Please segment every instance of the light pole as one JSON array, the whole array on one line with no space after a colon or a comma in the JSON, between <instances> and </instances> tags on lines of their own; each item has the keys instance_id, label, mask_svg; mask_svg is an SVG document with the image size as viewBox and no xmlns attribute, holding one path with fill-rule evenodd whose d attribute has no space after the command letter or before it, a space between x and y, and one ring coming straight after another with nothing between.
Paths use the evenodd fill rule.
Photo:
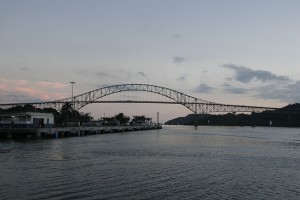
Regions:
<instances>
[{"instance_id":1,"label":"light pole","mask_svg":"<svg viewBox=\"0 0 300 200\"><path fill-rule=\"evenodd\" d=\"M73 111L75 108L74 104L73 91L73 86L75 83L76 82L72 81L70 83L72 86L72 105Z\"/></svg>"}]
</instances>

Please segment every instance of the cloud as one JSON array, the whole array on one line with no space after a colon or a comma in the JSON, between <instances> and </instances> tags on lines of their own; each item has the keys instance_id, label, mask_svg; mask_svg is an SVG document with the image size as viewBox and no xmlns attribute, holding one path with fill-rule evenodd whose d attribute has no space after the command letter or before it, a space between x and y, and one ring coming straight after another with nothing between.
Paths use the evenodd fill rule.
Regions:
<instances>
[{"instance_id":1,"label":"cloud","mask_svg":"<svg viewBox=\"0 0 300 200\"><path fill-rule=\"evenodd\" d=\"M102 77L106 77L110 76L107 72L103 71L101 72L96 73L96 75Z\"/></svg>"},{"instance_id":2,"label":"cloud","mask_svg":"<svg viewBox=\"0 0 300 200\"><path fill-rule=\"evenodd\" d=\"M280 87L276 85L271 85L256 89L258 90L258 94L254 96L257 97L265 99L272 99L279 100L284 102L293 103L300 102L300 81L296 81L296 82L291 84L285 85Z\"/></svg>"},{"instance_id":3,"label":"cloud","mask_svg":"<svg viewBox=\"0 0 300 200\"><path fill-rule=\"evenodd\" d=\"M153 25L152 25L146 24L148 25L144 25L142 26L136 27L137 30L147 34L163 34L168 33L164 30L166 29L163 29L160 27Z\"/></svg>"},{"instance_id":4,"label":"cloud","mask_svg":"<svg viewBox=\"0 0 300 200\"><path fill-rule=\"evenodd\" d=\"M29 96L34 97L38 97L42 99L50 99L52 94L48 93L46 93L42 90L36 89L37 88L25 87L18 87L13 89L15 90L15 91L20 93L23 94L27 94Z\"/></svg>"},{"instance_id":5,"label":"cloud","mask_svg":"<svg viewBox=\"0 0 300 200\"><path fill-rule=\"evenodd\" d=\"M230 87L226 89L226 91L231 93L234 94L243 94L247 93L247 89L236 87Z\"/></svg>"},{"instance_id":6,"label":"cloud","mask_svg":"<svg viewBox=\"0 0 300 200\"><path fill-rule=\"evenodd\" d=\"M12 80L12 82L15 86L20 87L26 86L30 83L29 82L28 80Z\"/></svg>"},{"instance_id":7,"label":"cloud","mask_svg":"<svg viewBox=\"0 0 300 200\"><path fill-rule=\"evenodd\" d=\"M113 84L102 83L104 84L100 84L95 87L99 88L102 88L107 87L112 85Z\"/></svg>"},{"instance_id":8,"label":"cloud","mask_svg":"<svg viewBox=\"0 0 300 200\"><path fill-rule=\"evenodd\" d=\"M183 62L187 61L185 58L177 56L173 57L173 59L174 63L179 64L183 63Z\"/></svg>"},{"instance_id":9,"label":"cloud","mask_svg":"<svg viewBox=\"0 0 300 200\"><path fill-rule=\"evenodd\" d=\"M225 87L225 91L232 94L244 94L248 92L248 89L243 88L239 87L234 87L227 83L225 83L221 86Z\"/></svg>"},{"instance_id":10,"label":"cloud","mask_svg":"<svg viewBox=\"0 0 300 200\"><path fill-rule=\"evenodd\" d=\"M178 39L182 38L182 35L180 34L173 34L172 37Z\"/></svg>"},{"instance_id":11,"label":"cloud","mask_svg":"<svg viewBox=\"0 0 300 200\"><path fill-rule=\"evenodd\" d=\"M225 83L221 86L226 87L231 87L231 85L227 83Z\"/></svg>"},{"instance_id":12,"label":"cloud","mask_svg":"<svg viewBox=\"0 0 300 200\"><path fill-rule=\"evenodd\" d=\"M138 76L139 75L143 77L147 77L147 75L143 72L138 72Z\"/></svg>"},{"instance_id":13,"label":"cloud","mask_svg":"<svg viewBox=\"0 0 300 200\"><path fill-rule=\"evenodd\" d=\"M10 90L9 86L5 81L1 80L0 81L0 91L3 92L8 92Z\"/></svg>"},{"instance_id":14,"label":"cloud","mask_svg":"<svg viewBox=\"0 0 300 200\"><path fill-rule=\"evenodd\" d=\"M81 75L87 75L88 73L88 72L83 70L79 70L75 72Z\"/></svg>"},{"instance_id":15,"label":"cloud","mask_svg":"<svg viewBox=\"0 0 300 200\"><path fill-rule=\"evenodd\" d=\"M8 102L7 101L13 97L25 97L23 98L18 100L18 102L22 102L27 100L28 99L42 100L46 101L56 99L60 99L65 98L65 94L62 92L60 92L60 89L65 89L68 85L69 84L59 82L45 81L36 81L38 82L27 80L19 80L3 79L4 78L0 79L0 98L4 101ZM14 99L17 100L17 98Z\"/></svg>"},{"instance_id":16,"label":"cloud","mask_svg":"<svg viewBox=\"0 0 300 200\"><path fill-rule=\"evenodd\" d=\"M187 78L191 76L188 74L183 74L175 80L182 82L185 82L189 79Z\"/></svg>"},{"instance_id":17,"label":"cloud","mask_svg":"<svg viewBox=\"0 0 300 200\"><path fill-rule=\"evenodd\" d=\"M207 85L203 83L199 85L195 90L195 92L202 93L210 93L213 89L214 91L214 88Z\"/></svg>"},{"instance_id":18,"label":"cloud","mask_svg":"<svg viewBox=\"0 0 300 200\"><path fill-rule=\"evenodd\" d=\"M59 82L45 81L38 81L36 84L41 87L51 88L56 89L65 88L69 86L69 84Z\"/></svg>"},{"instance_id":19,"label":"cloud","mask_svg":"<svg viewBox=\"0 0 300 200\"><path fill-rule=\"evenodd\" d=\"M186 80L186 76L183 75L183 76L178 77L177 80L181 82L185 82Z\"/></svg>"},{"instance_id":20,"label":"cloud","mask_svg":"<svg viewBox=\"0 0 300 200\"><path fill-rule=\"evenodd\" d=\"M226 64L222 66L224 67L233 70L235 73L235 80L244 83L249 83L253 81L258 81L263 83L268 82L289 82L292 80L287 76L279 76L272 73L268 71L260 70L253 70L249 68L243 66L239 66L232 64Z\"/></svg>"},{"instance_id":21,"label":"cloud","mask_svg":"<svg viewBox=\"0 0 300 200\"><path fill-rule=\"evenodd\" d=\"M253 98L254 97L269 100L276 100L288 103L293 103L300 102L300 81L294 81L288 76L277 75L268 71L260 70L253 70L249 68L243 66L239 66L232 64L227 64L222 66L235 72L235 77L231 77L225 79L232 84L239 84L236 82L242 83L244 87L239 87L233 86L227 83L226 82L223 86L227 92L235 94L240 94L251 93ZM248 84L250 83L256 83L254 84Z\"/></svg>"},{"instance_id":22,"label":"cloud","mask_svg":"<svg viewBox=\"0 0 300 200\"><path fill-rule=\"evenodd\" d=\"M39 102L42 100L38 98L33 98L29 96L25 95L11 94L6 94L5 96L0 98L0 101L2 101L2 103L20 103L35 102Z\"/></svg>"}]
</instances>

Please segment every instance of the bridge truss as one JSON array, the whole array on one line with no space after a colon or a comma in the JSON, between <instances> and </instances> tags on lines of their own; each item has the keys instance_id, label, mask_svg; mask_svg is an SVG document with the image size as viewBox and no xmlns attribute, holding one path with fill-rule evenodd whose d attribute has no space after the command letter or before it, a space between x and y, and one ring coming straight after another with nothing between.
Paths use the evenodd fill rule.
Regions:
<instances>
[{"instance_id":1,"label":"bridge truss","mask_svg":"<svg viewBox=\"0 0 300 200\"><path fill-rule=\"evenodd\" d=\"M84 93L76 96L54 101L43 102L29 103L2 104L0 104L0 108L5 109L15 106L23 106L29 104L34 106L37 108L53 108L59 111L64 103L70 103L74 105L74 109L78 110L87 105L93 103L159 103L176 104L180 104L184 106L196 114L201 113L226 112L261 112L267 110L274 110L277 108L264 107L252 106L240 105L236 105L222 104L204 100L190 96L172 89L167 88L153 85L143 84L122 84L118 85L114 85L101 88ZM100 101L99 99L110 95L129 91L140 91L144 92L153 93L166 97L172 101L128 101Z\"/></svg>"}]
</instances>

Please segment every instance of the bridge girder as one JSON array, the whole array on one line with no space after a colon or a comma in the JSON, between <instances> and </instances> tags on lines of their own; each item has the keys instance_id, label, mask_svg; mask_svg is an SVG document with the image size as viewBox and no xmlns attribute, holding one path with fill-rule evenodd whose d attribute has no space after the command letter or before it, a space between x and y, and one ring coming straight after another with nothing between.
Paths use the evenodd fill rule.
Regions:
<instances>
[{"instance_id":1,"label":"bridge girder","mask_svg":"<svg viewBox=\"0 0 300 200\"><path fill-rule=\"evenodd\" d=\"M48 108L50 107L55 109L60 110L63 104L68 103L74 103L74 108L77 110L106 96L122 92L133 91L140 91L158 94L173 100L173 103L177 103L184 106L196 114L199 113L225 112L261 112L265 110L274 110L275 108L238 105L221 104L193 97L169 88L152 85L144 84L122 84L118 85L114 85L101 88L84 93L76 96L63 99L54 101L46 102L30 103L8 104L0 104L0 108L6 108L18 105L23 105L30 104L38 108Z\"/></svg>"}]
</instances>

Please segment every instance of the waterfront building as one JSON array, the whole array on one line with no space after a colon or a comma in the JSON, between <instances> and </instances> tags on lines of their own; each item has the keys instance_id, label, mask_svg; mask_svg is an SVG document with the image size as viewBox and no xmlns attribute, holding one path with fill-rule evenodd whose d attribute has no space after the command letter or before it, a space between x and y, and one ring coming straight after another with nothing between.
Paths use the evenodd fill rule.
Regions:
<instances>
[{"instance_id":1,"label":"waterfront building","mask_svg":"<svg viewBox=\"0 0 300 200\"><path fill-rule=\"evenodd\" d=\"M40 128L38 127L45 128L50 128L54 127L54 115L51 113L30 112L21 112L19 113L4 113L0 114L0 127L7 128Z\"/></svg>"}]
</instances>

